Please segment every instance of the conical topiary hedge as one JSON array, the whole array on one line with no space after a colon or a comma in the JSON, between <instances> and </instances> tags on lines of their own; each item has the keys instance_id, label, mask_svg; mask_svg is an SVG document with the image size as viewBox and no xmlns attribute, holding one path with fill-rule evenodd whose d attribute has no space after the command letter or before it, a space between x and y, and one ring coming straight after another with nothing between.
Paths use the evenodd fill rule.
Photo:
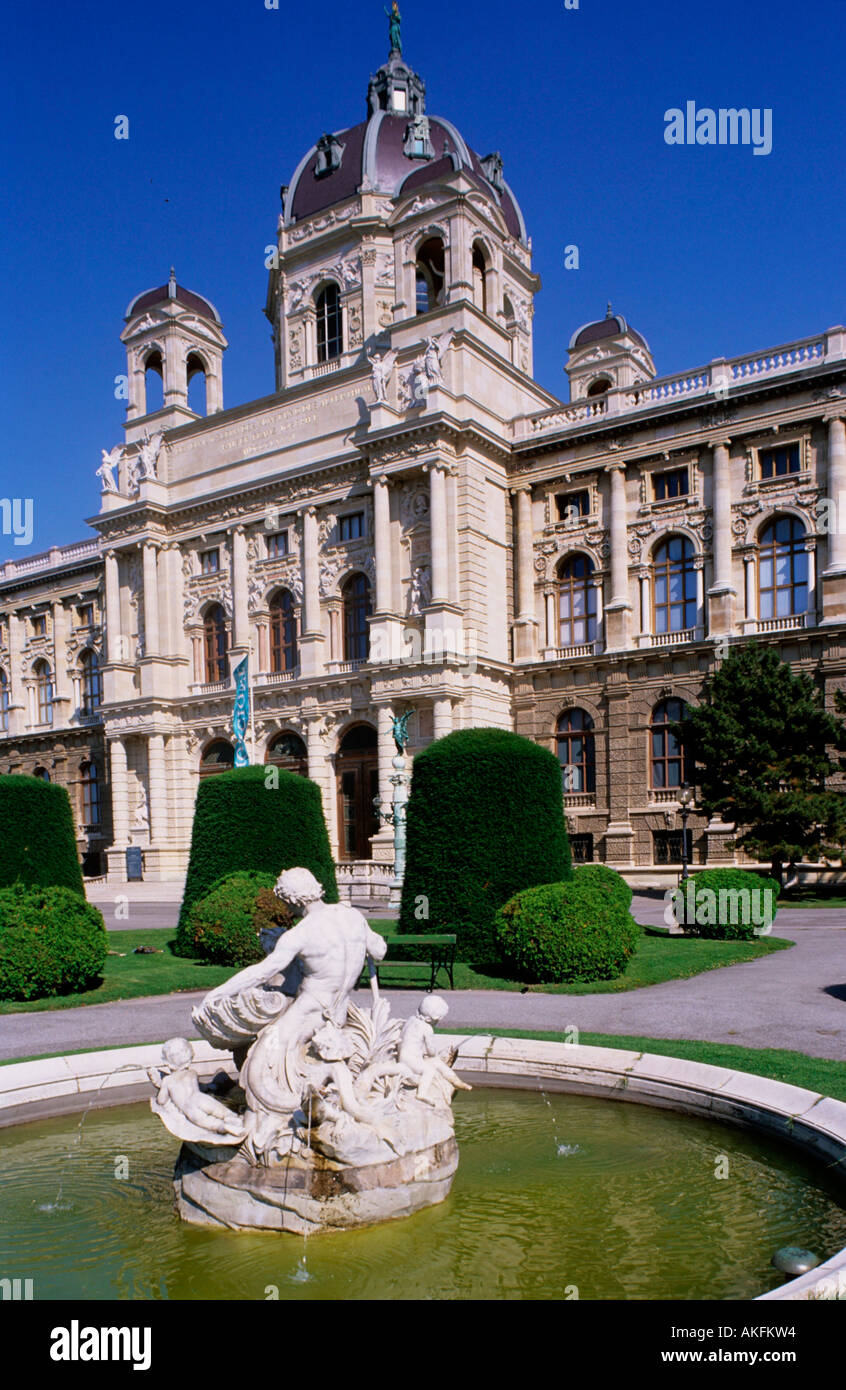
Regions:
<instances>
[{"instance_id":1,"label":"conical topiary hedge","mask_svg":"<svg viewBox=\"0 0 846 1390\"><path fill-rule=\"evenodd\" d=\"M236 871L266 872L276 877L284 869L298 866L307 867L324 886L327 901L338 902L337 884L319 788L311 780L275 767L253 766L219 774L200 782L196 801L188 872L177 934L177 954L193 954L188 928L190 909L219 880Z\"/></svg>"},{"instance_id":2,"label":"conical topiary hedge","mask_svg":"<svg viewBox=\"0 0 846 1390\"><path fill-rule=\"evenodd\" d=\"M64 887L85 896L72 811L67 791L62 786L24 775L0 775L0 889L18 883L29 886Z\"/></svg>"},{"instance_id":3,"label":"conical topiary hedge","mask_svg":"<svg viewBox=\"0 0 846 1390\"><path fill-rule=\"evenodd\" d=\"M499 956L493 921L498 910L516 893L528 887L561 881L573 872L563 810L561 767L553 753L525 738L496 728L461 729L433 743L415 757L407 819L407 860L400 915L401 933L457 933L457 957L482 965L495 965Z\"/></svg>"}]
</instances>

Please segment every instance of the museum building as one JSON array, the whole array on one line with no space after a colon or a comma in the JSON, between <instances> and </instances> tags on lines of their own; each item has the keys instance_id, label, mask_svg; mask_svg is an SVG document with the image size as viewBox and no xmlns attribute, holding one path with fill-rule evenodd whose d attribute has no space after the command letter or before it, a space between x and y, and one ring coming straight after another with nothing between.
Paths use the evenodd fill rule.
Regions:
<instances>
[{"instance_id":1,"label":"museum building","mask_svg":"<svg viewBox=\"0 0 846 1390\"><path fill-rule=\"evenodd\" d=\"M186 869L197 780L233 766L233 670L249 655L253 698L252 759L308 775L319 785L342 878L362 898L387 892L393 836L377 821L373 797L390 798L392 716L412 709L410 753L458 728L483 725L514 729L557 752L575 855L648 876L675 876L682 854L680 795L689 775L670 727L732 644L755 637L832 691L846 684L846 327L661 378L645 337L613 310L572 334L566 365L571 401L563 404L533 380L532 329L537 279L524 219L496 152L480 158L450 121L428 112L425 85L396 51L370 80L363 122L317 140L284 188L265 306L274 340L276 391L230 410L223 405L224 328L211 300L170 281L131 300L123 329L129 392L123 442L104 454L95 537L0 566L0 771L35 774L68 787L86 873L124 879L129 848L141 849L146 879L175 879ZM735 863L730 827L692 813L687 848L694 864Z\"/></svg>"}]
</instances>

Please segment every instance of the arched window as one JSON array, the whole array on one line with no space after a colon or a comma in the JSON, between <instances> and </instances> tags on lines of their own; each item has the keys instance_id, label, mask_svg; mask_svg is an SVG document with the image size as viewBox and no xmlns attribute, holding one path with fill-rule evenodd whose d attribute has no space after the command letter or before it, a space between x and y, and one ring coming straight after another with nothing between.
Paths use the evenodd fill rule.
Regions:
<instances>
[{"instance_id":1,"label":"arched window","mask_svg":"<svg viewBox=\"0 0 846 1390\"><path fill-rule=\"evenodd\" d=\"M561 763L565 792L595 793L595 762L594 725L591 717L584 709L574 708L560 715L557 726L557 745L559 762Z\"/></svg>"},{"instance_id":2,"label":"arched window","mask_svg":"<svg viewBox=\"0 0 846 1390\"><path fill-rule=\"evenodd\" d=\"M333 283L326 286L317 297L316 306L317 334L317 363L324 363L339 358L342 352L342 313L339 287Z\"/></svg>"},{"instance_id":3,"label":"arched window","mask_svg":"<svg viewBox=\"0 0 846 1390\"><path fill-rule=\"evenodd\" d=\"M653 558L654 632L657 635L688 630L696 627L697 611L696 592L697 588L693 545L689 539L679 535L669 537L656 548Z\"/></svg>"},{"instance_id":4,"label":"arched window","mask_svg":"<svg viewBox=\"0 0 846 1390\"><path fill-rule=\"evenodd\" d=\"M96 765L92 762L86 761L80 766L80 777L83 827L88 828L94 828L99 827L101 820L101 812L100 789Z\"/></svg>"},{"instance_id":5,"label":"arched window","mask_svg":"<svg viewBox=\"0 0 846 1390\"><path fill-rule=\"evenodd\" d=\"M53 725L53 702L54 694L53 681L50 669L46 661L41 660L35 663L33 674L35 678L35 685L37 709L37 721L39 725Z\"/></svg>"},{"instance_id":6,"label":"arched window","mask_svg":"<svg viewBox=\"0 0 846 1390\"><path fill-rule=\"evenodd\" d=\"M596 589L592 581L594 566L590 558L581 553L566 558L559 567L558 577L559 633L559 647L566 647L586 644L596 639Z\"/></svg>"},{"instance_id":7,"label":"arched window","mask_svg":"<svg viewBox=\"0 0 846 1390\"><path fill-rule=\"evenodd\" d=\"M770 620L805 612L808 605L808 557L805 547L806 535L803 525L794 517L782 516L773 519L762 530L759 537L759 615L761 620Z\"/></svg>"},{"instance_id":8,"label":"arched window","mask_svg":"<svg viewBox=\"0 0 846 1390\"><path fill-rule=\"evenodd\" d=\"M271 741L268 747L265 760L266 764L272 764L302 776L308 776L308 761L306 745L300 735L287 731L276 735Z\"/></svg>"},{"instance_id":9,"label":"arched window","mask_svg":"<svg viewBox=\"0 0 846 1390\"><path fill-rule=\"evenodd\" d=\"M508 295L504 295L503 308L506 325L507 330L512 331L516 326L516 315L512 301Z\"/></svg>"},{"instance_id":10,"label":"arched window","mask_svg":"<svg viewBox=\"0 0 846 1390\"><path fill-rule=\"evenodd\" d=\"M96 713L102 702L102 680L97 653L89 650L82 654L80 663L81 671L81 707L83 715L91 716Z\"/></svg>"},{"instance_id":11,"label":"arched window","mask_svg":"<svg viewBox=\"0 0 846 1390\"><path fill-rule=\"evenodd\" d=\"M186 370L188 390L188 405L190 410L197 415L207 415L207 387L206 366L199 354L191 352L188 357L186 363Z\"/></svg>"},{"instance_id":12,"label":"arched window","mask_svg":"<svg viewBox=\"0 0 846 1390\"><path fill-rule=\"evenodd\" d=\"M474 299L476 306L486 315L488 311L487 302L487 279L488 269L486 256L483 248L479 242L475 242L472 251L472 268Z\"/></svg>"},{"instance_id":13,"label":"arched window","mask_svg":"<svg viewBox=\"0 0 846 1390\"><path fill-rule=\"evenodd\" d=\"M692 768L684 753L680 740L671 730L670 726L685 717L687 708L685 702L675 697L661 701L653 710L650 725L651 788L655 790L663 790L679 788L692 781Z\"/></svg>"},{"instance_id":14,"label":"arched window","mask_svg":"<svg viewBox=\"0 0 846 1390\"><path fill-rule=\"evenodd\" d=\"M202 755L200 766L200 777L204 777L232 770L234 766L234 749L231 743L225 740L217 740L208 745Z\"/></svg>"},{"instance_id":15,"label":"arched window","mask_svg":"<svg viewBox=\"0 0 846 1390\"><path fill-rule=\"evenodd\" d=\"M295 670L298 664L297 629L293 596L286 588L274 593L270 603L270 649L271 671L276 674Z\"/></svg>"},{"instance_id":16,"label":"arched window","mask_svg":"<svg viewBox=\"0 0 846 1390\"><path fill-rule=\"evenodd\" d=\"M164 371L161 353L157 349L148 354L144 361L145 375L145 396L144 413L149 414L162 409L164 402L164 390L163 381Z\"/></svg>"},{"instance_id":17,"label":"arched window","mask_svg":"<svg viewBox=\"0 0 846 1390\"><path fill-rule=\"evenodd\" d=\"M445 250L443 240L433 236L424 242L417 253L416 268L416 311L419 316L445 304Z\"/></svg>"},{"instance_id":18,"label":"arched window","mask_svg":"<svg viewBox=\"0 0 846 1390\"><path fill-rule=\"evenodd\" d=\"M10 701L8 679L5 672L0 669L0 733L8 733L9 729L9 709Z\"/></svg>"},{"instance_id":19,"label":"arched window","mask_svg":"<svg viewBox=\"0 0 846 1390\"><path fill-rule=\"evenodd\" d=\"M207 610L204 620L205 671L207 684L219 683L228 680L228 638L225 613L221 605L214 605Z\"/></svg>"},{"instance_id":20,"label":"arched window","mask_svg":"<svg viewBox=\"0 0 846 1390\"><path fill-rule=\"evenodd\" d=\"M611 379L606 376L601 376L593 381L588 388L587 393L588 398L592 398L605 395L612 385Z\"/></svg>"},{"instance_id":21,"label":"arched window","mask_svg":"<svg viewBox=\"0 0 846 1390\"><path fill-rule=\"evenodd\" d=\"M48 783L51 781L50 774L47 768L43 766L36 766L33 771L33 777Z\"/></svg>"},{"instance_id":22,"label":"arched window","mask_svg":"<svg viewBox=\"0 0 846 1390\"><path fill-rule=\"evenodd\" d=\"M367 659L369 630L367 621L372 611L370 583L364 574L358 573L347 578L342 590L344 638L344 661L363 661Z\"/></svg>"}]
</instances>

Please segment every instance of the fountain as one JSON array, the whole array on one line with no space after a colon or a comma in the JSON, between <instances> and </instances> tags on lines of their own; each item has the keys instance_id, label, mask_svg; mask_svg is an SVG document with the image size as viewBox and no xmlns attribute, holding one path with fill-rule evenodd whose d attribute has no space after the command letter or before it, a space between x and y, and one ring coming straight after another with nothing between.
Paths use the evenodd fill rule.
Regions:
<instances>
[{"instance_id":1,"label":"fountain","mask_svg":"<svg viewBox=\"0 0 846 1390\"><path fill-rule=\"evenodd\" d=\"M292 929L263 933L266 960L242 970L208 995L192 1015L197 1030L213 1047L231 1052L240 1081L221 1099L201 1087L189 1041L177 1037L164 1045L162 1064L148 1072L157 1092L150 1106L182 1145L174 1175L177 1209L186 1222L244 1230L281 1230L300 1233L365 1226L405 1216L446 1199L459 1161L451 1104L455 1089L471 1089L453 1070L454 1054L439 1055L433 1028L447 1013L445 1000L429 994L405 1024L391 1018L389 1004L379 996L375 964L385 956L386 944L352 906L324 903L322 887L307 869L294 868L281 873L275 891L301 919ZM369 1010L353 1005L350 996L367 964L373 1001Z\"/></svg>"}]
</instances>

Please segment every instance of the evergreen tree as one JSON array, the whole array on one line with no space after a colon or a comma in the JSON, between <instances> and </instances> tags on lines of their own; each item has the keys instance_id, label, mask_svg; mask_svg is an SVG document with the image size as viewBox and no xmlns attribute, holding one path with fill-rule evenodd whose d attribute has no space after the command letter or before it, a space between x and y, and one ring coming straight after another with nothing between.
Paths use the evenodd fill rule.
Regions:
<instances>
[{"instance_id":1,"label":"evergreen tree","mask_svg":"<svg viewBox=\"0 0 846 1390\"><path fill-rule=\"evenodd\" d=\"M846 842L846 794L827 788L827 779L846 764L832 754L846 750L846 724L825 709L823 694L808 675L794 672L773 649L750 643L734 649L720 667L705 679L702 700L676 727L688 757L695 763L695 781L700 790L698 802L704 812L736 825L741 832L733 842L761 861L770 860L773 876L781 883L784 866L807 858L840 857ZM836 698L837 709L846 712L843 696Z\"/></svg>"}]
</instances>

